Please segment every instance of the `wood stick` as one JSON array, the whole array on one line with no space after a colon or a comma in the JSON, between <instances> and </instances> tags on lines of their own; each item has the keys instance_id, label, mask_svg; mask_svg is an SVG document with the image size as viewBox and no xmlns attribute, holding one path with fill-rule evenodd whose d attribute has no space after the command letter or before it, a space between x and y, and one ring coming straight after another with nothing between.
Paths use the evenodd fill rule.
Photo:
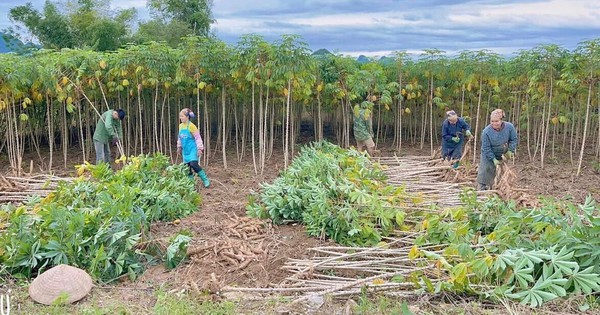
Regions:
<instances>
[{"instance_id":1,"label":"wood stick","mask_svg":"<svg viewBox=\"0 0 600 315\"><path fill-rule=\"evenodd\" d=\"M292 305L308 300L311 296L318 295L324 295L336 292L336 291L340 291L345 289L362 285L362 284L370 282L376 279L382 279L391 278L395 276L404 275L410 272L419 271L429 269L432 267L420 267L422 268L417 268L413 270L407 271L397 271L369 277L362 279L357 280L343 285L338 286L319 292L310 295L306 295L299 298L293 301L289 304Z\"/></svg>"}]
</instances>

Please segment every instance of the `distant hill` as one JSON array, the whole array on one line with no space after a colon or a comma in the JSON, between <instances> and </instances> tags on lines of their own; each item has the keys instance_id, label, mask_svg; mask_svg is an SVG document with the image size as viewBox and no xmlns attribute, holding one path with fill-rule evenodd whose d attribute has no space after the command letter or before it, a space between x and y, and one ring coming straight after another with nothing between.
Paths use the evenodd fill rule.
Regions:
<instances>
[{"instance_id":1,"label":"distant hill","mask_svg":"<svg viewBox=\"0 0 600 315\"><path fill-rule=\"evenodd\" d=\"M361 55L357 58L357 62L363 64L363 63L367 63L371 61L369 58L363 55Z\"/></svg>"},{"instance_id":2,"label":"distant hill","mask_svg":"<svg viewBox=\"0 0 600 315\"><path fill-rule=\"evenodd\" d=\"M5 53L13 51L20 43L22 46L22 43L16 39L12 38L4 33L0 32L0 53Z\"/></svg>"},{"instance_id":3,"label":"distant hill","mask_svg":"<svg viewBox=\"0 0 600 315\"><path fill-rule=\"evenodd\" d=\"M329 50L322 48L312 53L313 56L320 56L329 55L333 55Z\"/></svg>"},{"instance_id":4,"label":"distant hill","mask_svg":"<svg viewBox=\"0 0 600 315\"><path fill-rule=\"evenodd\" d=\"M386 56L384 56L379 59L379 63L383 64L384 65L388 65L394 63L394 58Z\"/></svg>"},{"instance_id":5,"label":"distant hill","mask_svg":"<svg viewBox=\"0 0 600 315\"><path fill-rule=\"evenodd\" d=\"M375 61L385 65L388 65L394 62L394 58L389 56L383 56L378 59L375 59L378 57L374 57L370 58L364 55L360 55L356 60L358 63L363 64ZM320 57L329 56L333 56L334 54L328 50L324 48L316 50L312 54L312 56L314 56L318 58Z\"/></svg>"},{"instance_id":6,"label":"distant hill","mask_svg":"<svg viewBox=\"0 0 600 315\"><path fill-rule=\"evenodd\" d=\"M22 52L29 48L40 48L32 43L25 44L18 39L9 35L5 33L0 32L0 53L18 52Z\"/></svg>"}]
</instances>

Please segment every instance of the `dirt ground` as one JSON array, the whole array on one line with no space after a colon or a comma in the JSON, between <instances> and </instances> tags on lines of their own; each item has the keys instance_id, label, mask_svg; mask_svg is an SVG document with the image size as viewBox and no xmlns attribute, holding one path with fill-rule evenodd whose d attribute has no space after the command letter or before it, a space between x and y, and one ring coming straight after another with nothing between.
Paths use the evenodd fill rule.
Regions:
<instances>
[{"instance_id":1,"label":"dirt ground","mask_svg":"<svg viewBox=\"0 0 600 315\"><path fill-rule=\"evenodd\" d=\"M592 157L588 156L582 168L580 176L576 178L576 166L571 165L567 158L550 162L544 165L544 169L541 169L540 162L530 162L524 159L519 159L515 166L518 171L519 181L519 186L528 189L537 194L545 196L552 196L560 199L571 200L577 202L581 202L585 200L586 196L590 195L596 200L600 200L600 170L597 170L591 165Z\"/></svg>"},{"instance_id":2,"label":"dirt ground","mask_svg":"<svg viewBox=\"0 0 600 315\"><path fill-rule=\"evenodd\" d=\"M197 186L203 200L201 210L177 222L164 222L155 224L151 230L155 237L167 238L182 230L190 230L194 236L190 248L209 248L192 256L188 262L169 272L161 265L151 267L135 282L126 281L105 286L99 285L92 295L98 300L120 300L134 309L148 309L156 300L155 290L161 288L170 292L196 292L208 298L219 298L214 293L224 286L263 287L281 282L289 275L280 268L288 258L300 258L309 255L307 248L331 243L327 241L308 237L302 226L296 224L273 226L267 221L261 221L260 231L263 235L252 241L228 233L230 226L245 215L247 198L251 192L259 190L260 183L273 181L283 168L282 152L278 152L268 161L263 175L255 176L253 171L251 151L247 151L247 156L239 163L233 154L228 155L228 168L224 170L220 155L216 154L205 169L212 182L210 189ZM589 157L580 177L575 177L572 166L557 159L548 163L541 170L539 161L531 162L523 156L517 158L514 168L518 171L519 187L529 189L531 193L569 199L579 202L591 194L596 200L600 200L600 174L592 168ZM217 259L219 246L232 242L237 246L260 246L261 251L241 268L230 260ZM424 150L414 147L405 148L399 155L430 155L427 145ZM6 173L8 169L5 156L0 156L0 172ZM382 155L391 155L395 153L389 146L379 145ZM65 175L74 170L70 165L66 170L56 172ZM78 164L82 162L78 159L69 164ZM62 163L61 156L56 162ZM248 307L252 312L253 305Z\"/></svg>"}]
</instances>

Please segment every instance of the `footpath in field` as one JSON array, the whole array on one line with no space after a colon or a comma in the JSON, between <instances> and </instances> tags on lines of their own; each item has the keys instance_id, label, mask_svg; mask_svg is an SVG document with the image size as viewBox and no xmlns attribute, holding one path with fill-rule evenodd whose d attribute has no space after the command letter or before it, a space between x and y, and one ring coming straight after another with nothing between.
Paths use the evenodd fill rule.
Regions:
<instances>
[{"instance_id":1,"label":"footpath in field","mask_svg":"<svg viewBox=\"0 0 600 315\"><path fill-rule=\"evenodd\" d=\"M310 307L318 307L322 304L325 295L340 297L356 296L366 289L370 292L378 292L390 296L409 296L415 294L415 284L409 280L410 275L416 271L432 275L437 274L438 281L445 281L445 276L424 258L411 257L411 250L420 232L398 230L386 238L380 247L358 247L324 246L306 249L310 253L306 258L300 259L289 258L281 268L291 274L277 285L269 288L232 287L228 286L222 289L226 292L277 293L295 298L294 303L306 304ZM378 161L384 168L390 184L405 187L407 192L418 195L422 212L433 211L461 205L460 195L465 188L473 185L472 181L458 182L450 182L443 179L457 179L460 171L452 169L449 163L426 156L409 156L401 157L378 157ZM439 250L433 246L425 249L434 254ZM477 198L485 198L485 194L480 194Z\"/></svg>"}]
</instances>

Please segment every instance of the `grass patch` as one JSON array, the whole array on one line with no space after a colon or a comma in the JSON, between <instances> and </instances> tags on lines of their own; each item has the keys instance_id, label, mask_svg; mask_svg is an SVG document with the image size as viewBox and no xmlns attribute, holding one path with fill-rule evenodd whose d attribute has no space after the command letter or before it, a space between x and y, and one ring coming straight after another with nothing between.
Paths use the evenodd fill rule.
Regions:
<instances>
[{"instance_id":1,"label":"grass patch","mask_svg":"<svg viewBox=\"0 0 600 315\"><path fill-rule=\"evenodd\" d=\"M152 311L152 314L159 315L178 315L191 314L232 315L237 314L236 309L236 304L232 302L228 301L221 302L203 301L196 300L187 295L182 295L180 296L172 294L161 293L158 294L158 299Z\"/></svg>"},{"instance_id":2,"label":"grass patch","mask_svg":"<svg viewBox=\"0 0 600 315\"><path fill-rule=\"evenodd\" d=\"M129 303L125 301L117 300L113 300L105 295L92 295L81 302L70 305L55 305L47 306L36 303L30 299L26 288L16 288L11 291L11 314L46 315L62 315L66 314L81 315L102 315L106 314L127 315L183 315L194 314L229 315L239 314L236 303L229 301L219 302L205 301L186 294L175 294L167 293L161 290L154 293L155 303L146 307L137 303Z\"/></svg>"}]
</instances>

